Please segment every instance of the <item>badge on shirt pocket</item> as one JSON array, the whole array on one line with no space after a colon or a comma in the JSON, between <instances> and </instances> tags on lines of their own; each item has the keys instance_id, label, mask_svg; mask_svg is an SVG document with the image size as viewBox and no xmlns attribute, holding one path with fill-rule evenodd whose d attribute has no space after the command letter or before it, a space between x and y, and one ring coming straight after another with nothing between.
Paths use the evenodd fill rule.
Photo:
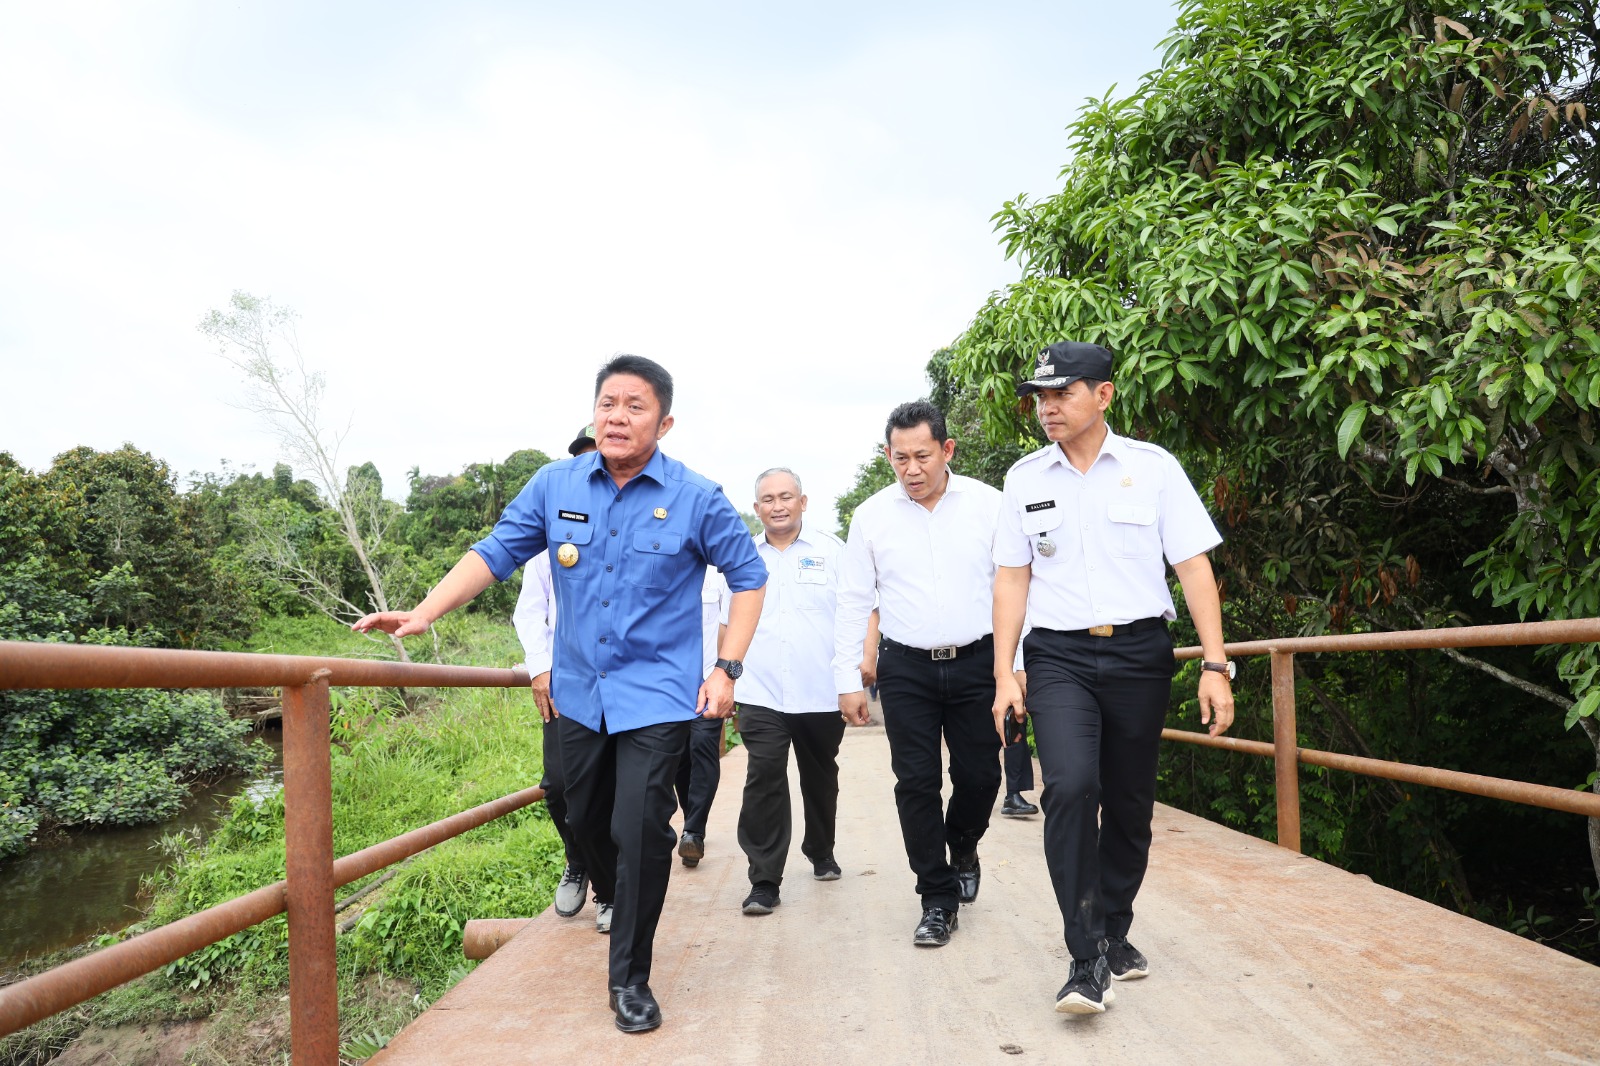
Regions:
<instances>
[{"instance_id":1,"label":"badge on shirt pocket","mask_svg":"<svg viewBox=\"0 0 1600 1066\"><path fill-rule=\"evenodd\" d=\"M1049 558L1055 555L1059 546L1050 534L1060 526L1063 520L1064 510L1055 499L1047 499L1025 504L1021 518L1021 528L1023 533L1028 536L1037 557Z\"/></svg>"},{"instance_id":2,"label":"badge on shirt pocket","mask_svg":"<svg viewBox=\"0 0 1600 1066\"><path fill-rule=\"evenodd\" d=\"M826 558L818 556L803 556L798 560L797 579L798 584L823 585L827 584Z\"/></svg>"}]
</instances>

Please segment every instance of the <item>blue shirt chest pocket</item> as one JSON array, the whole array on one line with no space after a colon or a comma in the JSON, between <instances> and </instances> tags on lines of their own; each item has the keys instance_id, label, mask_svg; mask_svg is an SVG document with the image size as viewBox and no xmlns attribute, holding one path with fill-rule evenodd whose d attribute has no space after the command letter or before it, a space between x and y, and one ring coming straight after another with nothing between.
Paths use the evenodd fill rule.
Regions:
<instances>
[{"instance_id":1,"label":"blue shirt chest pocket","mask_svg":"<svg viewBox=\"0 0 1600 1066\"><path fill-rule=\"evenodd\" d=\"M549 549L553 552L563 543L570 543L581 546L590 543L593 533L593 527L591 523L558 518L550 527L547 537Z\"/></svg>"},{"instance_id":2,"label":"blue shirt chest pocket","mask_svg":"<svg viewBox=\"0 0 1600 1066\"><path fill-rule=\"evenodd\" d=\"M656 529L636 531L631 535L629 551L626 558L624 572L629 582L639 587L661 589L670 587L683 568L689 565L700 565L682 550L683 535L679 533Z\"/></svg>"}]
</instances>

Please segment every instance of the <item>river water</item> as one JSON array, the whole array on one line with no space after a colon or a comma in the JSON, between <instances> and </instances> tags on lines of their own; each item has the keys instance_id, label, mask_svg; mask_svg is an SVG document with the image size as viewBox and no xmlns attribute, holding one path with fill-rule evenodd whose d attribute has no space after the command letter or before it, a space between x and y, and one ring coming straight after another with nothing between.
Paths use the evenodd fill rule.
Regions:
<instances>
[{"instance_id":1,"label":"river water","mask_svg":"<svg viewBox=\"0 0 1600 1066\"><path fill-rule=\"evenodd\" d=\"M143 905L139 897L140 879L166 865L169 859L155 846L161 837L178 831L208 833L225 817L233 797L243 793L265 792L282 785L282 734L274 730L259 735L275 752L271 766L256 777L235 776L195 792L181 813L163 822L144 826L74 832L0 865L0 973L26 958L73 947L101 933L118 930L140 919Z\"/></svg>"}]
</instances>

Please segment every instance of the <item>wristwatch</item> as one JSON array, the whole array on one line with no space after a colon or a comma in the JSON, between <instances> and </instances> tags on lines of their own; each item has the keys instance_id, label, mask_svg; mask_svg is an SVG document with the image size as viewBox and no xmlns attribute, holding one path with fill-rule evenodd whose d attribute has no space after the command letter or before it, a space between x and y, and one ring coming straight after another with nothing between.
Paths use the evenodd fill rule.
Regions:
<instances>
[{"instance_id":1,"label":"wristwatch","mask_svg":"<svg viewBox=\"0 0 1600 1066\"><path fill-rule=\"evenodd\" d=\"M715 667L722 669L731 680L738 680L742 675L744 668L741 660L719 659L715 663Z\"/></svg>"},{"instance_id":2,"label":"wristwatch","mask_svg":"<svg viewBox=\"0 0 1600 1066\"><path fill-rule=\"evenodd\" d=\"M1202 670L1223 673L1231 681L1236 677L1237 665L1235 661L1215 662L1202 660Z\"/></svg>"}]
</instances>

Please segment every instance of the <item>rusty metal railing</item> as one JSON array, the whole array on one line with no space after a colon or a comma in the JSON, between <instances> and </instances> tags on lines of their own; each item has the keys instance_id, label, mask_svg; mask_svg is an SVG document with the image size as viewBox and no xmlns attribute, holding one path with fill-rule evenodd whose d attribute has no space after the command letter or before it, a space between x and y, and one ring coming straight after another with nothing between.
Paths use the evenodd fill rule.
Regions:
<instances>
[{"instance_id":1,"label":"rusty metal railing","mask_svg":"<svg viewBox=\"0 0 1600 1066\"><path fill-rule=\"evenodd\" d=\"M0 642L0 689L282 687L283 700L286 879L0 989L0 1036L10 1034L286 911L289 928L291 1047L295 1066L337 1066L339 1034L335 962L335 889L543 798L540 787L522 790L336 860L332 843L330 686L393 687L527 687L525 671L289 656Z\"/></svg>"},{"instance_id":2,"label":"rusty metal railing","mask_svg":"<svg viewBox=\"0 0 1600 1066\"><path fill-rule=\"evenodd\" d=\"M1600 794L1298 747L1296 716L1294 658L1297 653L1334 653L1600 642L1600 618L1576 620L1275 639L1225 645L1229 657L1271 656L1274 740L1271 744L1175 729L1163 729L1163 739L1275 758L1278 844L1297 852L1302 849L1298 765L1302 763L1600 818ZM1189 647L1174 651L1179 660L1201 658L1201 648Z\"/></svg>"}]
</instances>

